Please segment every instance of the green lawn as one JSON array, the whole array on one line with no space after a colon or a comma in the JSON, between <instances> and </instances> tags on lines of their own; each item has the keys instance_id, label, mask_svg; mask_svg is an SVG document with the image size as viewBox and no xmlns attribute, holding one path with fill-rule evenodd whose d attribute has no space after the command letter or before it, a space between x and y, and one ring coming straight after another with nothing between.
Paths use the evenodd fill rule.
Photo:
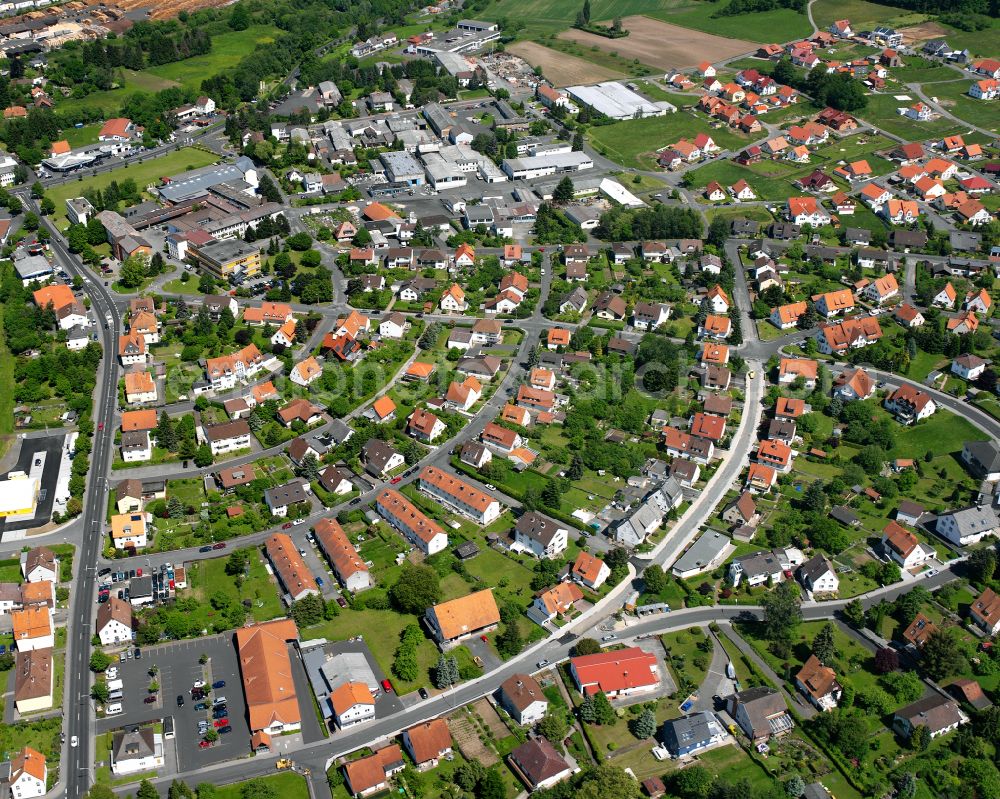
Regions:
<instances>
[{"instance_id":1,"label":"green lawn","mask_svg":"<svg viewBox=\"0 0 1000 799\"><path fill-rule=\"evenodd\" d=\"M248 572L239 588L234 577L224 573L228 557L213 558L192 563L188 570L188 582L192 595L202 600L202 610L206 615L205 627L210 627L209 618L213 613L208 599L219 592L237 601L250 600L252 604L251 615L255 621L264 621L283 616L285 612L272 577L268 574L259 551L256 547L248 551L250 555Z\"/></svg>"},{"instance_id":2,"label":"green lawn","mask_svg":"<svg viewBox=\"0 0 1000 799\"><path fill-rule=\"evenodd\" d=\"M1000 127L1000 113L995 102L977 100L968 96L967 91L973 80L967 78L945 82L925 83L922 88L927 96L938 98L941 106L957 117L974 125L995 131Z\"/></svg>"},{"instance_id":3,"label":"green lawn","mask_svg":"<svg viewBox=\"0 0 1000 799\"><path fill-rule=\"evenodd\" d=\"M264 777L256 778L251 781L264 783L283 799L309 799L310 795L305 777L291 771L285 771ZM214 790L214 796L218 799L242 799L243 795L242 790L248 781L216 786Z\"/></svg>"},{"instance_id":4,"label":"green lawn","mask_svg":"<svg viewBox=\"0 0 1000 799\"><path fill-rule=\"evenodd\" d=\"M429 638L423 638L417 650L418 678L411 682L404 681L392 674L391 668L403 629L409 624L418 624L416 617L402 614L393 610L349 609L334 619L303 631L303 638L325 637L330 640L342 640L361 634L382 669L392 680L398 694L405 694L429 683L428 675L438 658L438 650Z\"/></svg>"},{"instance_id":5,"label":"green lawn","mask_svg":"<svg viewBox=\"0 0 1000 799\"><path fill-rule=\"evenodd\" d=\"M162 79L176 83L193 90L199 90L204 79L236 66L240 60L253 51L257 45L273 41L279 31L274 26L250 26L246 30L228 32L213 37L211 53L151 68L147 71Z\"/></svg>"},{"instance_id":6,"label":"green lawn","mask_svg":"<svg viewBox=\"0 0 1000 799\"><path fill-rule=\"evenodd\" d=\"M57 101L57 110L61 112L72 112L83 109L99 108L108 116L116 114L129 96L139 92L153 93L179 85L175 82L156 75L151 70L137 71L125 69L120 71L122 79L120 88L92 93L82 98L73 98Z\"/></svg>"},{"instance_id":7,"label":"green lawn","mask_svg":"<svg viewBox=\"0 0 1000 799\"><path fill-rule=\"evenodd\" d=\"M592 145L609 158L628 167L647 169L655 168L655 150L668 146L681 138L692 138L699 133L709 133L722 148L738 148L749 141L727 130L713 129L707 119L683 111L661 117L653 117L617 122L609 125L593 127L587 132Z\"/></svg>"},{"instance_id":8,"label":"green lawn","mask_svg":"<svg viewBox=\"0 0 1000 799\"><path fill-rule=\"evenodd\" d=\"M675 682L680 683L680 679L684 678L696 687L700 686L706 677L714 646L714 641L700 626L665 634L660 636L663 646L669 654L668 661L675 675ZM707 641L708 647L707 651L702 651L698 646ZM687 697L678 695L677 700L681 702Z\"/></svg>"},{"instance_id":9,"label":"green lawn","mask_svg":"<svg viewBox=\"0 0 1000 799\"><path fill-rule=\"evenodd\" d=\"M90 125L86 125L78 128L74 127L67 128L62 131L62 135L72 148L78 147L94 143L96 143L98 134L102 126L102 123L95 123Z\"/></svg>"},{"instance_id":10,"label":"green lawn","mask_svg":"<svg viewBox=\"0 0 1000 799\"><path fill-rule=\"evenodd\" d=\"M712 17L715 13L729 4L729 0L719 0L715 2L700 2L692 4L686 9L676 9L645 11L648 15L666 22L721 36L765 43L787 41L807 36L813 31L806 15L790 9L779 8L774 10L730 16Z\"/></svg>"},{"instance_id":11,"label":"green lawn","mask_svg":"<svg viewBox=\"0 0 1000 799\"><path fill-rule=\"evenodd\" d=\"M102 189L112 182L132 178L141 188L158 182L161 177L173 175L184 171L209 165L218 162L218 155L196 148L183 148L168 153L160 157L143 162L126 165L118 169L62 184L48 189L46 193L55 203L56 211L53 217L60 229L68 224L65 214L65 200L81 195L84 190L89 188Z\"/></svg>"},{"instance_id":12,"label":"green lawn","mask_svg":"<svg viewBox=\"0 0 1000 799\"><path fill-rule=\"evenodd\" d=\"M948 411L939 409L932 417L902 430L896 434L896 444L891 453L891 457L918 458L930 450L936 455L960 451L965 440L982 440L988 437L969 421Z\"/></svg>"},{"instance_id":13,"label":"green lawn","mask_svg":"<svg viewBox=\"0 0 1000 799\"><path fill-rule=\"evenodd\" d=\"M882 128L891 134L910 140L917 141L954 132L956 127L954 122L946 118L941 118L926 122L917 122L899 114L897 108L910 106L918 100L910 94L911 100L895 100L895 94L867 94L868 103L866 108L857 114L878 128ZM900 90L900 96L905 95L906 91Z\"/></svg>"},{"instance_id":14,"label":"green lawn","mask_svg":"<svg viewBox=\"0 0 1000 799\"><path fill-rule=\"evenodd\" d=\"M13 392L14 382L15 358L8 348L5 335L0 332L0 387L0 437L0 455L6 452L12 442L14 398ZM0 303L0 318L5 310Z\"/></svg>"},{"instance_id":15,"label":"green lawn","mask_svg":"<svg viewBox=\"0 0 1000 799\"><path fill-rule=\"evenodd\" d=\"M886 4L873 3L866 0L816 0L813 4L812 10L814 21L821 30L826 30L833 21L848 17L855 32L870 29L878 25L885 25L898 28L923 19L925 15L913 13L903 9Z\"/></svg>"},{"instance_id":16,"label":"green lawn","mask_svg":"<svg viewBox=\"0 0 1000 799\"><path fill-rule=\"evenodd\" d=\"M726 188L744 178L761 200L784 200L796 191L790 180L760 175L741 165L729 160L721 160L701 166L689 174L694 187L701 189L716 180Z\"/></svg>"},{"instance_id":17,"label":"green lawn","mask_svg":"<svg viewBox=\"0 0 1000 799\"><path fill-rule=\"evenodd\" d=\"M529 35L557 32L571 26L581 6L579 0L498 0L477 13L480 18L495 20L506 18L523 22ZM637 14L651 14L651 4L648 0L593 0L591 18L595 20L609 19ZM696 5L692 0L659 0L656 4L660 9L681 8L690 8Z\"/></svg>"}]
</instances>

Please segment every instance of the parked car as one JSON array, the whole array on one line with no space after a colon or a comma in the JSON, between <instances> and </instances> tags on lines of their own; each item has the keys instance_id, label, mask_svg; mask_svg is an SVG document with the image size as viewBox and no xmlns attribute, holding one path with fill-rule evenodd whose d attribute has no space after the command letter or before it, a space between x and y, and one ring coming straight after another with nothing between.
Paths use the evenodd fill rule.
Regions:
<instances>
[{"instance_id":1,"label":"parked car","mask_svg":"<svg viewBox=\"0 0 1000 799\"><path fill-rule=\"evenodd\" d=\"M382 689L388 693L393 691L391 682L387 679L383 679L381 682Z\"/></svg>"},{"instance_id":2,"label":"parked car","mask_svg":"<svg viewBox=\"0 0 1000 799\"><path fill-rule=\"evenodd\" d=\"M149 695L144 698L144 703L147 704L151 704L156 702L156 696L154 695Z\"/></svg>"},{"instance_id":3,"label":"parked car","mask_svg":"<svg viewBox=\"0 0 1000 799\"><path fill-rule=\"evenodd\" d=\"M177 695L176 699L176 703L178 707L180 707L184 706L185 702L184 696L182 695Z\"/></svg>"},{"instance_id":4,"label":"parked car","mask_svg":"<svg viewBox=\"0 0 1000 799\"><path fill-rule=\"evenodd\" d=\"M227 685L225 680L218 680L212 684L212 689L218 689L223 688Z\"/></svg>"}]
</instances>

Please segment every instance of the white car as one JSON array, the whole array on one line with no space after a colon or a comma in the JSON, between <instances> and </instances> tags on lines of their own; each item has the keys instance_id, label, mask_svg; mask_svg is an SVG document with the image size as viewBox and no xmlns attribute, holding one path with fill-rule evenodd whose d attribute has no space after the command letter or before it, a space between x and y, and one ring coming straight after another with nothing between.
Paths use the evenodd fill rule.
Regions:
<instances>
[{"instance_id":1,"label":"white car","mask_svg":"<svg viewBox=\"0 0 1000 799\"><path fill-rule=\"evenodd\" d=\"M206 681L202 679L199 679L194 681L193 686L195 688L201 688L205 687L206 683Z\"/></svg>"},{"instance_id":2,"label":"white car","mask_svg":"<svg viewBox=\"0 0 1000 799\"><path fill-rule=\"evenodd\" d=\"M117 679L118 675L118 670L116 666L112 666L107 669L106 674L106 679L111 680Z\"/></svg>"},{"instance_id":3,"label":"white car","mask_svg":"<svg viewBox=\"0 0 1000 799\"><path fill-rule=\"evenodd\" d=\"M78 741L78 736L74 735L72 735L70 740L70 744L72 748L76 748L78 745L79 739Z\"/></svg>"}]
</instances>

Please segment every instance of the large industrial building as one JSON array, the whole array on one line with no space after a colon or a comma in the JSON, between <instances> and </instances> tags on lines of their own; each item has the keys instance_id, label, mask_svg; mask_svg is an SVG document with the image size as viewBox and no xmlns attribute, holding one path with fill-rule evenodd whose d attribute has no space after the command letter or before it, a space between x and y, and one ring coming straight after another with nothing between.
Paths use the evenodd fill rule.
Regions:
<instances>
[{"instance_id":1,"label":"large industrial building","mask_svg":"<svg viewBox=\"0 0 1000 799\"><path fill-rule=\"evenodd\" d=\"M677 111L674 106L664 101L652 102L617 81L609 81L589 86L569 86L567 91L575 101L590 108L598 113L613 119L622 120L653 116L663 116L667 113Z\"/></svg>"}]
</instances>

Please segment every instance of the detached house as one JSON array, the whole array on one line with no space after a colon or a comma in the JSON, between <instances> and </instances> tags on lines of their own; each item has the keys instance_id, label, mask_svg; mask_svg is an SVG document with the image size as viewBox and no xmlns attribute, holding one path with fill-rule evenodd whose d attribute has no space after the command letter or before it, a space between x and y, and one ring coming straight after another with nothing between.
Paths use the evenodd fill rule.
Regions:
<instances>
[{"instance_id":1,"label":"detached house","mask_svg":"<svg viewBox=\"0 0 1000 799\"><path fill-rule=\"evenodd\" d=\"M796 688L818 709L824 711L830 711L836 708L842 695L842 689L832 668L823 664L813 653L808 659L795 677Z\"/></svg>"}]
</instances>

